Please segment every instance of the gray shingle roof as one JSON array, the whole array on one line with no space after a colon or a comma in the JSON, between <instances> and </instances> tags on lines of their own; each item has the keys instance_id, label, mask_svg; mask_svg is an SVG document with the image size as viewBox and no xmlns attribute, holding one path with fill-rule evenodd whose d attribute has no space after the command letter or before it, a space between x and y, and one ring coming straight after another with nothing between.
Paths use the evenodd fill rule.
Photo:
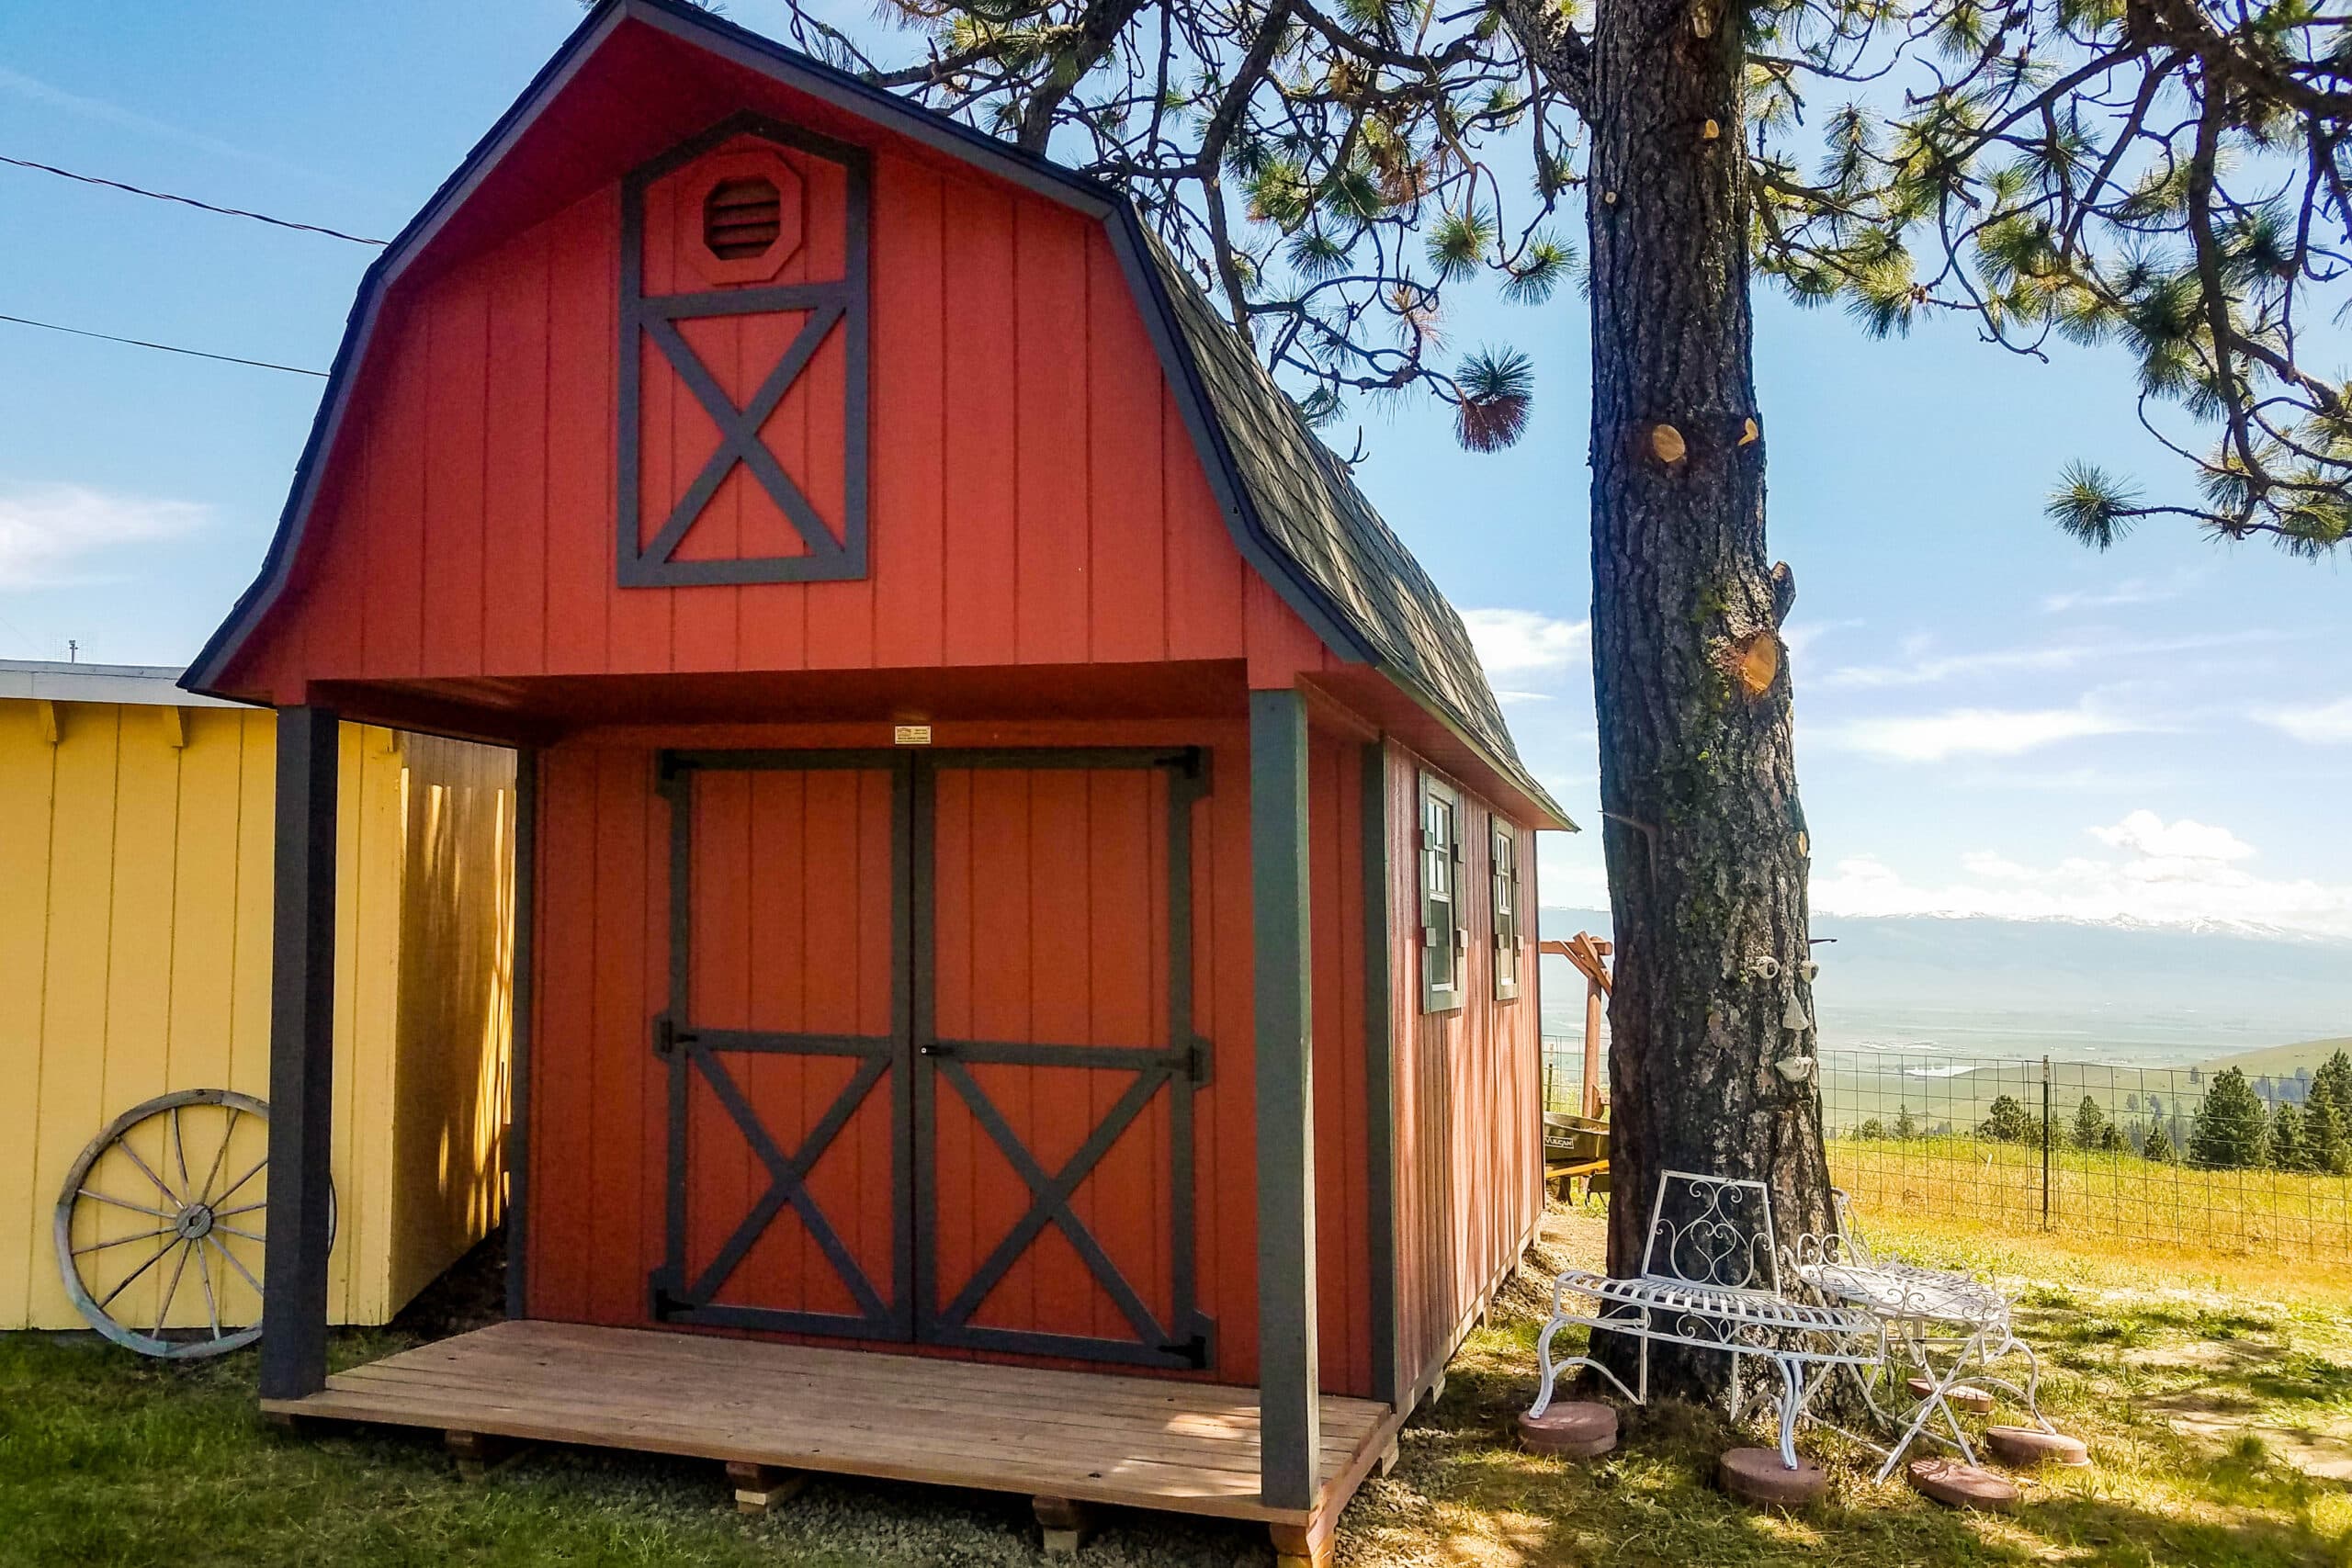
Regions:
<instances>
[{"instance_id":1,"label":"gray shingle roof","mask_svg":"<svg viewBox=\"0 0 2352 1568\"><path fill-rule=\"evenodd\" d=\"M1319 439L1243 339L1147 226L1147 244L1262 536L1297 568L1374 649L1389 674L1410 684L1520 785L1566 821L1566 815L1522 762L1461 617L1355 484L1347 466Z\"/></svg>"}]
</instances>

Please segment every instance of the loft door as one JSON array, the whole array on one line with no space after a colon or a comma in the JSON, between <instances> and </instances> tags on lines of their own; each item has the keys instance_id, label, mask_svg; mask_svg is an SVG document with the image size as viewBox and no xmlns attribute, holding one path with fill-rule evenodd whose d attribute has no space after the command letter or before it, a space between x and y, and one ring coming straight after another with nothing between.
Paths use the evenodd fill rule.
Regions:
<instances>
[{"instance_id":1,"label":"loft door","mask_svg":"<svg viewBox=\"0 0 2352 1568\"><path fill-rule=\"evenodd\" d=\"M672 1001L654 1030L669 1082L665 1259L651 1280L653 1314L665 1321L956 1346L1167 1367L1211 1365L1210 1326L1194 1306L1193 1097L1209 1071L1208 1045L1192 1033L1192 817L1207 784L1202 752L669 753L662 761L672 816Z\"/></svg>"},{"instance_id":2,"label":"loft door","mask_svg":"<svg viewBox=\"0 0 2352 1568\"><path fill-rule=\"evenodd\" d=\"M876 1338L910 1337L910 1091L905 1001L908 867L904 771L891 765L752 764L757 758L663 759L673 818L671 1009L657 1024L655 1046L669 1066L666 1258L653 1282L654 1315L673 1321Z\"/></svg>"}]
</instances>

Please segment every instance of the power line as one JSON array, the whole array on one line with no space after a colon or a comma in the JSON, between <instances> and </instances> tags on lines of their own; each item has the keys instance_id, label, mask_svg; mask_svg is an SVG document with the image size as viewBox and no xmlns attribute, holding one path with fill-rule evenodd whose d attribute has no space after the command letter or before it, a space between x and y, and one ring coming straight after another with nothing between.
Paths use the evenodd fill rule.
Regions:
<instances>
[{"instance_id":1,"label":"power line","mask_svg":"<svg viewBox=\"0 0 2352 1568\"><path fill-rule=\"evenodd\" d=\"M38 162L0 154L0 163L154 199L184 205L220 215L242 218L294 231L309 232L368 246L382 246L388 242L351 234L334 229L282 219L254 211L220 206L184 196L153 190L107 178L85 175Z\"/></svg>"},{"instance_id":2,"label":"power line","mask_svg":"<svg viewBox=\"0 0 2352 1568\"><path fill-rule=\"evenodd\" d=\"M185 355L323 378L326 372L119 336L6 314L0 312L0 321L94 339Z\"/></svg>"}]
</instances>

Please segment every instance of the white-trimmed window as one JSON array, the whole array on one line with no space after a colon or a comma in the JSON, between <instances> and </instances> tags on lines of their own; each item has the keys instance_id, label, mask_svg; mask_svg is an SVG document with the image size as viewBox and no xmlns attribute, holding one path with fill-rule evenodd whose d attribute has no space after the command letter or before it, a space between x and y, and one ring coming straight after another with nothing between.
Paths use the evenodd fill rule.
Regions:
<instances>
[{"instance_id":1,"label":"white-trimmed window","mask_svg":"<svg viewBox=\"0 0 2352 1568\"><path fill-rule=\"evenodd\" d=\"M1493 943L1493 995L1498 1000L1515 1000L1519 994L1520 952L1520 877L1516 828L1499 817L1492 818L1490 837L1490 867Z\"/></svg>"},{"instance_id":2,"label":"white-trimmed window","mask_svg":"<svg viewBox=\"0 0 2352 1568\"><path fill-rule=\"evenodd\" d=\"M1419 786L1420 821L1419 829L1422 944L1422 1004L1424 1011L1452 1010L1464 1005L1462 979L1466 945L1466 925L1462 908L1463 857L1460 834L1461 802L1454 792L1430 775L1422 774Z\"/></svg>"}]
</instances>

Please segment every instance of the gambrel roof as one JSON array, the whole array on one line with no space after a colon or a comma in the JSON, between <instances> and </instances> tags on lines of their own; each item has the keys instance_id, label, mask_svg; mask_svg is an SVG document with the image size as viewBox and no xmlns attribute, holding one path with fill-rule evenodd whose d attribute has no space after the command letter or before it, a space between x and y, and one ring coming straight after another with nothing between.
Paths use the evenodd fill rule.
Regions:
<instances>
[{"instance_id":1,"label":"gambrel roof","mask_svg":"<svg viewBox=\"0 0 2352 1568\"><path fill-rule=\"evenodd\" d=\"M386 289L447 225L597 49L624 27L648 27L1102 222L1127 276L1235 543L1252 567L1340 659L1376 669L1561 827L1573 826L1521 760L1461 618L1358 489L1345 465L1317 437L1241 337L1146 229L1127 198L1113 188L1010 146L679 0L603 0L446 184L368 270L264 569L187 671L185 686L215 693L239 648L285 590L319 478Z\"/></svg>"}]
</instances>

